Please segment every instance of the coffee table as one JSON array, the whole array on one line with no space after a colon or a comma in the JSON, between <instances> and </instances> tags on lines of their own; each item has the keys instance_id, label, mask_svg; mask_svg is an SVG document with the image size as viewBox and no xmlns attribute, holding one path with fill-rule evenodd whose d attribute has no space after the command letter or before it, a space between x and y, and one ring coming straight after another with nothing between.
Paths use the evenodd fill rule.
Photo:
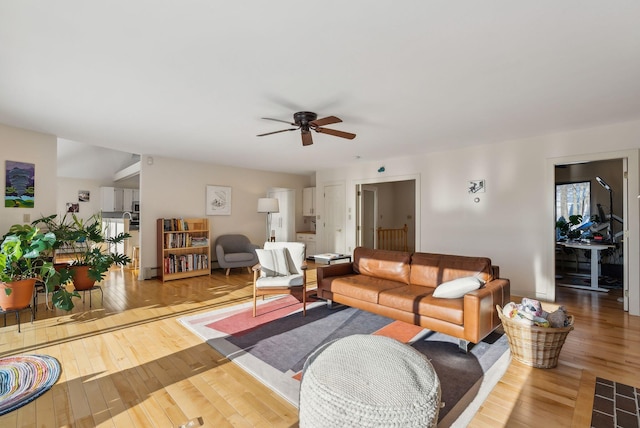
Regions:
<instances>
[{"instance_id":1,"label":"coffee table","mask_svg":"<svg viewBox=\"0 0 640 428\"><path fill-rule=\"evenodd\" d=\"M342 254L336 253L326 253L322 254L319 254L308 257L318 264L326 264L328 265L342 263L347 263L351 262L351 255Z\"/></svg>"}]
</instances>

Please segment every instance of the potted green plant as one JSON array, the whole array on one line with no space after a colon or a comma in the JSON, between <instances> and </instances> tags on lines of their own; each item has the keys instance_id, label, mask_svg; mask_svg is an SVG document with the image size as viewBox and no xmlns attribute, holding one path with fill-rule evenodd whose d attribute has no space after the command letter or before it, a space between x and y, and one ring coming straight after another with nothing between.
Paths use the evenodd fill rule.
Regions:
<instances>
[{"instance_id":1,"label":"potted green plant","mask_svg":"<svg viewBox=\"0 0 640 428\"><path fill-rule=\"evenodd\" d=\"M119 244L131 236L127 233L119 233L114 236L106 236L102 224L102 217L99 212L85 220L73 213L69 219L66 214L59 221L56 214L36 220L44 225L58 237L60 246L65 245L70 248L71 261L68 265L60 270L63 275L71 276L75 290L87 290L92 288L96 282L101 281L112 265L123 266L131 262L130 258L124 254L109 251L109 246Z\"/></svg>"},{"instance_id":2,"label":"potted green plant","mask_svg":"<svg viewBox=\"0 0 640 428\"><path fill-rule=\"evenodd\" d=\"M59 286L65 282L64 274L57 271L45 255L54 248L56 237L52 232L42 233L36 226L16 224L12 226L9 231L3 238L0 248L0 297L0 307L6 310L21 309L29 305L34 292L36 280L42 281L48 291L54 293L53 300L55 306L65 310L73 309L73 303L71 299L74 294Z\"/></svg>"},{"instance_id":3,"label":"potted green plant","mask_svg":"<svg viewBox=\"0 0 640 428\"><path fill-rule=\"evenodd\" d=\"M570 215L568 221L562 217L556 222L556 227L558 231L559 240L574 240L579 239L582 235L583 230L577 229L574 228L582 223L582 215Z\"/></svg>"},{"instance_id":4,"label":"potted green plant","mask_svg":"<svg viewBox=\"0 0 640 428\"><path fill-rule=\"evenodd\" d=\"M59 219L58 218L57 214L46 216L36 220L31 223L32 226L42 226L43 229L54 234L56 238L50 256L52 260L55 258L56 252L66 247L71 249L74 242L83 234L77 230L72 220L66 214Z\"/></svg>"}]
</instances>

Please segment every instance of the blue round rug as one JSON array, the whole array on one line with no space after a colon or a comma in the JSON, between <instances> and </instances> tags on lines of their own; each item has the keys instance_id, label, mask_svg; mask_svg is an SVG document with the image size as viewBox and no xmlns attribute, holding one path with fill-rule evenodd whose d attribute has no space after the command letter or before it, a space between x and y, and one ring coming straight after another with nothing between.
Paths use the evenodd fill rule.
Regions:
<instances>
[{"instance_id":1,"label":"blue round rug","mask_svg":"<svg viewBox=\"0 0 640 428\"><path fill-rule=\"evenodd\" d=\"M51 388L59 378L61 370L60 363L53 357L46 355L24 355L0 358L0 415L10 412L30 402Z\"/></svg>"}]
</instances>

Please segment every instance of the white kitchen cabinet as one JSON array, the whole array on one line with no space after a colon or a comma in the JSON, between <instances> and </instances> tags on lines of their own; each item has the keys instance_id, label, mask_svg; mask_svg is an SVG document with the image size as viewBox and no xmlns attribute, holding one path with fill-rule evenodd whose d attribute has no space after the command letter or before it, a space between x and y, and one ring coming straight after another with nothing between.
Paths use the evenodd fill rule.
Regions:
<instances>
[{"instance_id":1,"label":"white kitchen cabinet","mask_svg":"<svg viewBox=\"0 0 640 428\"><path fill-rule=\"evenodd\" d=\"M306 257L312 256L317 253L316 248L316 235L313 233L296 233L296 241L299 242L304 243L306 247Z\"/></svg>"},{"instance_id":2,"label":"white kitchen cabinet","mask_svg":"<svg viewBox=\"0 0 640 428\"><path fill-rule=\"evenodd\" d=\"M123 211L132 211L133 204L134 198L134 189L123 189Z\"/></svg>"},{"instance_id":3,"label":"white kitchen cabinet","mask_svg":"<svg viewBox=\"0 0 640 428\"><path fill-rule=\"evenodd\" d=\"M316 214L315 206L316 192L316 187L303 188L303 216L315 216Z\"/></svg>"},{"instance_id":4,"label":"white kitchen cabinet","mask_svg":"<svg viewBox=\"0 0 640 428\"><path fill-rule=\"evenodd\" d=\"M101 209L105 212L115 212L132 211L133 207L133 201L139 201L139 189L130 189L111 187L100 187L101 195Z\"/></svg>"},{"instance_id":5,"label":"white kitchen cabinet","mask_svg":"<svg viewBox=\"0 0 640 428\"><path fill-rule=\"evenodd\" d=\"M267 197L272 198L277 198L279 202L279 212L271 214L271 236L275 236L276 241L290 242L295 239L295 193L294 189L278 188L270 188L267 193Z\"/></svg>"},{"instance_id":6,"label":"white kitchen cabinet","mask_svg":"<svg viewBox=\"0 0 640 428\"><path fill-rule=\"evenodd\" d=\"M109 212L119 211L123 211L124 203L124 189L112 187L100 187L101 195L101 205L102 211Z\"/></svg>"}]
</instances>

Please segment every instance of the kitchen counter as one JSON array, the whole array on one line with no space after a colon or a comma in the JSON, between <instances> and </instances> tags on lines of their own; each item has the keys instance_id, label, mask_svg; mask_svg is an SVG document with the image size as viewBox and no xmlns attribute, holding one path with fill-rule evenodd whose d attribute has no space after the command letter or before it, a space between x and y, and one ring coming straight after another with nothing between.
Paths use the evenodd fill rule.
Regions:
<instances>
[{"instance_id":1,"label":"kitchen counter","mask_svg":"<svg viewBox=\"0 0 640 428\"><path fill-rule=\"evenodd\" d=\"M298 231L295 233L302 234L311 234L315 235L317 233L314 231Z\"/></svg>"}]
</instances>

